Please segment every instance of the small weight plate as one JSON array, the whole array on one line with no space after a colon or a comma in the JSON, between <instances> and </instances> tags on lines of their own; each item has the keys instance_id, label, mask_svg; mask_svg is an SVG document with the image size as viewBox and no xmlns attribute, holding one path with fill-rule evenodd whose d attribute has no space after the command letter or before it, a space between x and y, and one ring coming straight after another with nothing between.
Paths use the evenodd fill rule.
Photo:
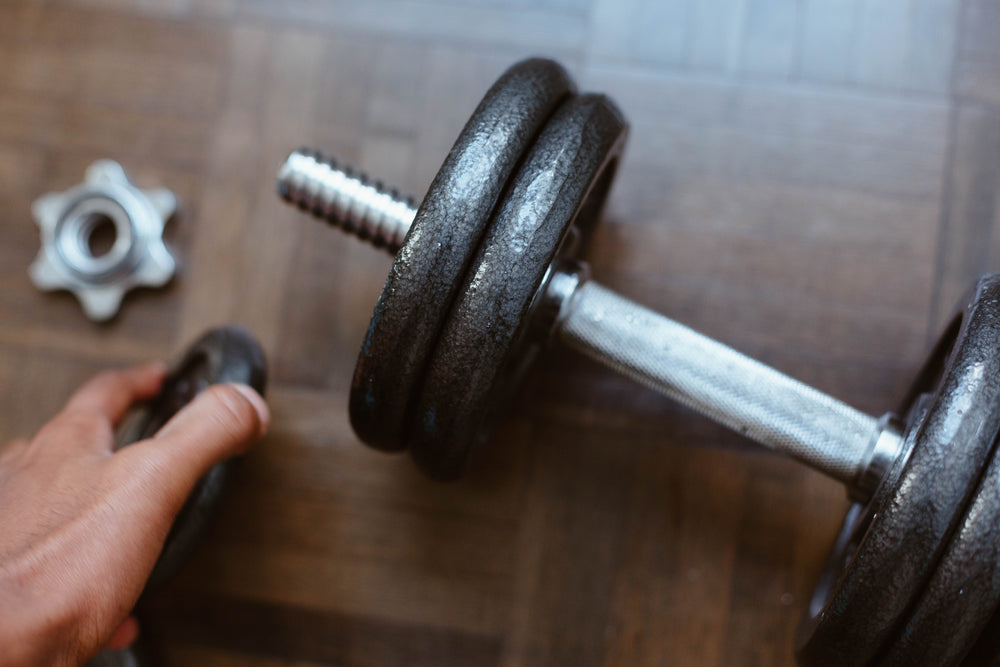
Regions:
<instances>
[{"instance_id":1,"label":"small weight plate","mask_svg":"<svg viewBox=\"0 0 1000 667\"><path fill-rule=\"evenodd\" d=\"M905 667L922 664L944 667L960 664L964 656L975 643L992 616L1000 599L1000 546L996 532L1000 522L1000 462L994 449L994 455L956 532L898 637L880 661L880 665ZM1000 346L993 353L1000 354Z\"/></svg>"},{"instance_id":2,"label":"small weight plate","mask_svg":"<svg viewBox=\"0 0 1000 667\"><path fill-rule=\"evenodd\" d=\"M118 441L122 447L153 436L178 411L209 385L219 383L246 383L263 395L266 383L266 364L263 351L250 333L239 327L230 326L210 330L189 347L168 375L157 397L130 418L123 427ZM144 593L155 588L174 575L187 559L203 535L224 489L233 461L226 461L211 468L198 482L174 521L158 560L147 582Z\"/></svg>"},{"instance_id":3,"label":"small weight plate","mask_svg":"<svg viewBox=\"0 0 1000 667\"><path fill-rule=\"evenodd\" d=\"M514 65L491 87L463 130L430 187L395 260L377 304L356 365L350 397L350 417L354 430L367 445L390 451L405 448L403 432L406 411L462 279L486 229L491 212L508 179L558 104L573 91L573 84L561 66L549 60L531 59Z\"/></svg>"},{"instance_id":4,"label":"small weight plate","mask_svg":"<svg viewBox=\"0 0 1000 667\"><path fill-rule=\"evenodd\" d=\"M941 379L933 396L927 400L923 417L912 421L906 437L910 454L899 459L867 507L847 523L812 601L795 636L799 660L806 665L866 665L885 648L933 573L966 509L988 462L1000 425L1000 353L1000 275L982 277L966 298L955 340L942 369Z\"/></svg>"},{"instance_id":5,"label":"small weight plate","mask_svg":"<svg viewBox=\"0 0 1000 667\"><path fill-rule=\"evenodd\" d=\"M533 304L553 263L567 239L588 235L598 218L626 140L627 124L610 99L600 95L582 95L567 100L548 123L506 191L478 251L427 366L427 377L415 400L409 428L411 453L422 469L436 479L453 479L460 474L471 444L484 430L485 419L510 392L506 388L520 379L504 372L521 356Z\"/></svg>"},{"instance_id":6,"label":"small weight plate","mask_svg":"<svg viewBox=\"0 0 1000 667\"><path fill-rule=\"evenodd\" d=\"M119 649L103 649L96 656L86 663L84 667L142 667L159 666L158 662L153 661L147 648L144 635L140 634L139 638L129 646Z\"/></svg>"}]
</instances>

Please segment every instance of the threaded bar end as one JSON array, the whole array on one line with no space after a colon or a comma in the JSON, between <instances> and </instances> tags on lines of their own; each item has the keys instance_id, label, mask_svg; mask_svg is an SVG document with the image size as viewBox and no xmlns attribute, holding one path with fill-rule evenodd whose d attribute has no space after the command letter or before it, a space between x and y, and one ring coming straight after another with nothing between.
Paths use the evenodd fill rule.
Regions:
<instances>
[{"instance_id":1,"label":"threaded bar end","mask_svg":"<svg viewBox=\"0 0 1000 667\"><path fill-rule=\"evenodd\" d=\"M381 183L373 182L363 173L355 173L350 167L341 167L336 160L317 151L305 148L293 151L279 169L277 185L278 193L283 199L318 218L378 247L383 247L394 254L399 250L416 214L413 199L401 197L395 190L386 189Z\"/></svg>"}]
</instances>

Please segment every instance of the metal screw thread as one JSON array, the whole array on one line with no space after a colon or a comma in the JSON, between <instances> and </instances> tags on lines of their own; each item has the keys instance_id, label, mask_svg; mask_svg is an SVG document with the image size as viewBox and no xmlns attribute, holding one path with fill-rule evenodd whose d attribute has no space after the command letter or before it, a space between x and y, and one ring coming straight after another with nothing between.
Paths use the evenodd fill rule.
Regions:
<instances>
[{"instance_id":1,"label":"metal screw thread","mask_svg":"<svg viewBox=\"0 0 1000 667\"><path fill-rule=\"evenodd\" d=\"M349 167L342 167L332 158L310 149L302 148L291 153L278 171L278 195L303 210L377 247L383 247L394 254L399 250L416 214L414 199L401 197L398 191L386 188L379 182L371 182L365 173L356 173Z\"/></svg>"}]
</instances>

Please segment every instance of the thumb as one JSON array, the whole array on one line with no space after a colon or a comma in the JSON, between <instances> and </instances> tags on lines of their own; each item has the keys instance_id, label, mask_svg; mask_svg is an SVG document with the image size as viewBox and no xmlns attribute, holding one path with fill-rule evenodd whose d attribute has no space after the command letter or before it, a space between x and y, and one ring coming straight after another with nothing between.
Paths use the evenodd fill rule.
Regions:
<instances>
[{"instance_id":1,"label":"thumb","mask_svg":"<svg viewBox=\"0 0 1000 667\"><path fill-rule=\"evenodd\" d=\"M216 384L207 388L169 420L154 437L122 449L118 454L155 463L155 468L169 472L168 494L175 503L182 504L198 479L217 463L246 451L252 443L265 433L270 420L269 409L261 396L249 386L237 384Z\"/></svg>"}]
</instances>

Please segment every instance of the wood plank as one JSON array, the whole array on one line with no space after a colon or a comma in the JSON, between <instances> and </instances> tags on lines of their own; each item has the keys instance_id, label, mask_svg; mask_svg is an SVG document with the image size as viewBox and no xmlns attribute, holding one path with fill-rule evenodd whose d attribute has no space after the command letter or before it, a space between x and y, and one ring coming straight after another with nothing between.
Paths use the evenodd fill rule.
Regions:
<instances>
[{"instance_id":1,"label":"wood plank","mask_svg":"<svg viewBox=\"0 0 1000 667\"><path fill-rule=\"evenodd\" d=\"M804 79L825 83L845 83L850 80L852 65L852 48L861 0L808 0L803 6L800 71Z\"/></svg>"},{"instance_id":2,"label":"wood plank","mask_svg":"<svg viewBox=\"0 0 1000 667\"><path fill-rule=\"evenodd\" d=\"M154 611L163 619L161 632L169 632L181 641L197 645L206 641L239 654L237 665L297 664L406 665L474 664L496 665L501 643L498 637L416 626L403 626L374 619L308 610L296 607L217 596L188 599L178 596L159 601ZM200 664L225 665L212 653L196 651L181 653L178 658L198 658ZM262 656L273 660L258 660Z\"/></svg>"},{"instance_id":3,"label":"wood plank","mask_svg":"<svg viewBox=\"0 0 1000 667\"><path fill-rule=\"evenodd\" d=\"M747 0L707 0L692 3L688 21L687 62L692 69L716 72L733 72L737 67L742 50Z\"/></svg>"},{"instance_id":4,"label":"wood plank","mask_svg":"<svg viewBox=\"0 0 1000 667\"><path fill-rule=\"evenodd\" d=\"M953 155L948 177L949 197L938 248L938 288L935 297L932 325L936 333L946 325L963 293L982 272L1000 270L1000 253L996 252L1000 213L996 196L1000 185L1000 111L963 104L957 109Z\"/></svg>"},{"instance_id":5,"label":"wood plank","mask_svg":"<svg viewBox=\"0 0 1000 667\"><path fill-rule=\"evenodd\" d=\"M949 91L956 55L960 7L949 0L913 0L910 42L910 86L916 90L941 93Z\"/></svg>"},{"instance_id":6,"label":"wood plank","mask_svg":"<svg viewBox=\"0 0 1000 667\"><path fill-rule=\"evenodd\" d=\"M488 4L478 6L410 0L392 0L379 4L352 2L348 0L290 0L277 4L264 0L243 0L241 14L272 20L325 26L341 29L366 31L388 36L399 35L427 40L445 39L468 41L526 48L541 44L558 49L581 49L586 35L586 24L581 15L561 8L554 10L534 5L511 11Z\"/></svg>"},{"instance_id":7,"label":"wood plank","mask_svg":"<svg viewBox=\"0 0 1000 667\"><path fill-rule=\"evenodd\" d=\"M687 41L689 16L691 11L691 3L686 1L662 2L655 0L644 0L640 3L639 18L631 22L638 27L638 35L632 35L625 31L626 42L635 49L636 59L644 61L651 61L662 65L681 66L684 60ZM597 34L606 34L603 29Z\"/></svg>"},{"instance_id":8,"label":"wood plank","mask_svg":"<svg viewBox=\"0 0 1000 667\"><path fill-rule=\"evenodd\" d=\"M797 36L801 19L799 15L799 3L792 3L785 0L749 0L747 5L745 30L741 58L741 72L773 78L788 79L794 70L795 61L799 47Z\"/></svg>"},{"instance_id":9,"label":"wood plank","mask_svg":"<svg viewBox=\"0 0 1000 667\"><path fill-rule=\"evenodd\" d=\"M961 97L970 101L989 104L995 107L1000 107L1000 8L987 0L971 0L964 4L961 20L963 28L955 74L955 88Z\"/></svg>"}]
</instances>

